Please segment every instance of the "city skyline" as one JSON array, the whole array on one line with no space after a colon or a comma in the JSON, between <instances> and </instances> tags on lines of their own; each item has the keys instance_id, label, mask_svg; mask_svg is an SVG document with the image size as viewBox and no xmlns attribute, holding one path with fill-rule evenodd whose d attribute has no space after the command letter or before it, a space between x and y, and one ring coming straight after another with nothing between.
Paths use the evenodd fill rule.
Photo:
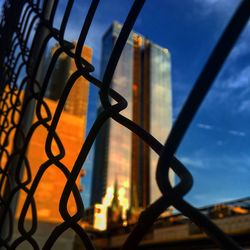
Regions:
<instances>
[{"instance_id":1,"label":"city skyline","mask_svg":"<svg viewBox=\"0 0 250 250\"><path fill-rule=\"evenodd\" d=\"M250 0L242 0L237 11L238 0L188 0L178 4L170 0L142 1L56 1L20 2L6 0L2 10L0 39L4 45L1 51L1 79L3 83L1 95L1 227L1 246L11 248L75 249L154 248L209 248L241 249L249 246L250 199L249 190L250 159L249 155L250 69L249 62L250 50L248 44L250 32ZM92 49L84 44L91 44Z\"/></svg>"},{"instance_id":2,"label":"city skyline","mask_svg":"<svg viewBox=\"0 0 250 250\"><path fill-rule=\"evenodd\" d=\"M250 52L248 42L250 35L248 24L231 53L221 72L191 125L177 153L178 158L188 167L194 178L194 187L185 198L198 207L218 202L240 198L247 196L250 187L248 181L250 160L249 155L249 101L248 95L249 91L249 70L248 59ZM181 3L169 1L157 1L146 2L133 29L144 34L152 40L161 45L170 49L172 57L173 114L175 120L186 98L220 35L239 4L238 0L189 0ZM102 3L99 7L94 19L87 37L86 44L91 44L94 50L93 63L96 68L93 74L99 78L100 64L100 37L114 19L122 23L131 5L131 1L119 3L112 0ZM65 31L65 39L70 41L77 40L80 33L80 27L91 1L83 1L76 0L73 7L73 13ZM84 165L87 174L83 181L86 191L82 194L85 206L89 205L90 185L92 173L92 158L91 153ZM96 102L98 95L97 89L91 85L90 89L89 116L87 130L88 132L95 118ZM67 2L60 1L54 24L59 27L62 12ZM157 13L152 20L151 12ZM234 188L235 184L239 188Z\"/></svg>"}]
</instances>

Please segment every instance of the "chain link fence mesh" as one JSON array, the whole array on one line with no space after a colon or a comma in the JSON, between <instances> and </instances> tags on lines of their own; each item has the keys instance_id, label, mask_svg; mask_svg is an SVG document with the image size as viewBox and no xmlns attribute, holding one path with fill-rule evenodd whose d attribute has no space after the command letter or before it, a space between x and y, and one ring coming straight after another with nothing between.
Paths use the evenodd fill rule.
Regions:
<instances>
[{"instance_id":1,"label":"chain link fence mesh","mask_svg":"<svg viewBox=\"0 0 250 250\"><path fill-rule=\"evenodd\" d=\"M84 212L84 206L76 182L82 168L99 130L108 119L112 119L136 134L160 156L157 167L156 180L162 194L160 198L144 210L141 214L137 224L124 243L122 249L136 249L143 237L156 220L168 207L172 206L189 218L199 227L222 249L242 249L239 245L223 232L207 217L182 198L189 192L193 181L191 173L185 167L174 155L193 118L213 83L222 66L247 22L250 14L250 0L242 1L220 38L196 82L171 131L164 145L160 143L150 134L120 113L128 105L122 94L118 93L111 88L111 82L115 69L128 37L145 1L141 0L134 1L128 14L108 62L102 79L96 78L93 74L95 67L82 56L82 50L97 8L99 4L98 0L92 1L84 21L77 43L65 40L65 30L74 2L69 0L64 11L62 20L59 28L53 26L55 16L58 6L58 0L18 0L6 0L3 6L0 27L0 144L0 244L3 249L16 249L25 242L35 249L51 249L57 240L69 229L77 233L86 249L95 249L85 230L78 223L81 219ZM56 129L59 123L67 99L72 88L80 77L85 79L100 89L100 99L103 109L96 119L71 168L64 163L65 149ZM41 247L34 236L40 222L37 217L34 194L46 172L52 166L56 167L67 180L60 198L58 210L63 221L53 229ZM69 78L53 114L45 98L46 91L54 68L58 59L63 53L74 60L76 68ZM27 149L37 129L42 127L47 131L45 149L47 160L41 164L35 176L32 176L32 167L27 156ZM43 69L43 58L47 47L51 38L55 40L58 44L47 67L46 73ZM14 234L13 228L18 196L21 192L25 194L25 200L16 221L19 234ZM169 169L170 167L181 180L176 186L172 187L169 180ZM71 195L75 201L75 213L70 212L67 205ZM29 209L32 216L29 228L25 224L25 219ZM58 152L54 152L52 145L56 145ZM117 102L113 105L110 103L112 98Z\"/></svg>"}]
</instances>

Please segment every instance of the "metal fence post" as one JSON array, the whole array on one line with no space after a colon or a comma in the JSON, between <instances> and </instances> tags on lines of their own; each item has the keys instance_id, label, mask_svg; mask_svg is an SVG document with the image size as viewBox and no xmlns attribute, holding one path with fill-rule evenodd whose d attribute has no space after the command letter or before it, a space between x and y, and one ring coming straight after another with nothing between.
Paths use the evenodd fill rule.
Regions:
<instances>
[{"instance_id":1,"label":"metal fence post","mask_svg":"<svg viewBox=\"0 0 250 250\"><path fill-rule=\"evenodd\" d=\"M23 147L23 134L25 138L32 124L36 102L34 98L30 100L31 94L28 83L25 90L23 101L22 103L29 101L29 105L22 106L21 114L22 118L20 125L20 129L22 132L22 134L16 132L12 153ZM42 83L39 81L41 78L42 67L41 60L36 73L34 68L35 64L38 60L39 53L42 48L44 40L50 33L49 29L40 23L33 40L33 44L32 49L30 52L30 61L29 65L30 71L30 75L40 84ZM10 193L16 185L15 180L15 172L17 168L19 156L15 156L9 170L10 185L9 187L6 185L3 196L7 199ZM43 9L44 11L44 20L48 21L51 15L55 1L56 0L50 0L48 1L44 1ZM18 194L14 196L11 202L11 208L14 222L15 218L15 214L19 195ZM6 222L6 218L3 218L4 223L0 226L0 234L4 237L8 232L8 228L10 225ZM12 25L16 28L21 14L24 3L24 0L21 7L17 2L13 3L13 8L19 9L19 17L15 18L16 22ZM3 210L5 210L4 206L0 212L0 219L2 216ZM23 174L23 167L21 167L21 177ZM13 35L15 31L13 29Z\"/></svg>"}]
</instances>

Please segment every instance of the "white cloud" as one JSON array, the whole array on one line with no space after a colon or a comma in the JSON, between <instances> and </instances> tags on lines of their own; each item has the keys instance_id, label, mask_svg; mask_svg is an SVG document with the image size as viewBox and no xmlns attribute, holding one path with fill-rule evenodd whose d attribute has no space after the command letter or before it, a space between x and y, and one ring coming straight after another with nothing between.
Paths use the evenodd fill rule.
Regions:
<instances>
[{"instance_id":1,"label":"white cloud","mask_svg":"<svg viewBox=\"0 0 250 250\"><path fill-rule=\"evenodd\" d=\"M230 55L229 60L236 60L240 57L250 53L249 38L250 40L250 23L249 21L247 26L241 35L238 42L237 42L232 51Z\"/></svg>"},{"instance_id":2,"label":"white cloud","mask_svg":"<svg viewBox=\"0 0 250 250\"><path fill-rule=\"evenodd\" d=\"M187 167L192 167L193 169L197 169L209 171L214 171L215 169L219 171L229 171L234 173L239 172L241 173L244 172L250 173L250 156L245 154L227 154L225 153L217 155L211 154L201 149L198 149L191 154L187 156L188 155L179 156L178 159Z\"/></svg>"},{"instance_id":3,"label":"white cloud","mask_svg":"<svg viewBox=\"0 0 250 250\"><path fill-rule=\"evenodd\" d=\"M250 111L250 100L245 100L243 101L242 101L241 105L240 105L238 110L239 112L243 112Z\"/></svg>"},{"instance_id":4,"label":"white cloud","mask_svg":"<svg viewBox=\"0 0 250 250\"><path fill-rule=\"evenodd\" d=\"M193 0L195 4L194 6L195 6L198 11L195 12L201 17L206 19L208 15L215 15L215 20L225 24L225 20L229 20L226 23L227 23L232 16L234 12L235 12L239 5L240 1L236 0ZM235 60L239 57L246 54L250 53L249 38L250 40L250 20L246 28L241 35L239 40L236 44L232 51L230 56L230 60Z\"/></svg>"},{"instance_id":5,"label":"white cloud","mask_svg":"<svg viewBox=\"0 0 250 250\"><path fill-rule=\"evenodd\" d=\"M226 4L226 5L230 4L230 5L235 1L229 0L194 0L195 2L205 6L207 7L210 6L219 6L217 7L221 6L220 7Z\"/></svg>"},{"instance_id":6,"label":"white cloud","mask_svg":"<svg viewBox=\"0 0 250 250\"><path fill-rule=\"evenodd\" d=\"M235 152L235 155L228 154L224 154L219 156L213 157L215 156L210 156L205 159L211 166L218 167L222 169L224 168L226 169L234 172L237 171L242 171L242 167L243 168L249 172L250 172L250 156L243 154L236 154ZM233 167L233 168L230 167L234 166Z\"/></svg>"},{"instance_id":7,"label":"white cloud","mask_svg":"<svg viewBox=\"0 0 250 250\"><path fill-rule=\"evenodd\" d=\"M250 80L250 66L247 66L241 70L238 74L236 73L229 78L225 81L223 83L223 87L228 88L236 89L241 88L245 88L249 86Z\"/></svg>"},{"instance_id":8,"label":"white cloud","mask_svg":"<svg viewBox=\"0 0 250 250\"><path fill-rule=\"evenodd\" d=\"M198 127L203 129L212 130L213 128L213 126L206 124L198 123L200 124L197 124Z\"/></svg>"},{"instance_id":9,"label":"white cloud","mask_svg":"<svg viewBox=\"0 0 250 250\"><path fill-rule=\"evenodd\" d=\"M206 106L210 108L216 104L230 107L229 112L236 113L250 110L249 93L250 95L250 66L248 65L241 64L243 68L239 70L239 63L243 62L243 58L249 57L250 53L250 48L249 44L250 36L250 20L231 52L219 76L209 94L206 100ZM231 17L239 5L240 1L236 0L193 0L194 11L201 19L203 18L208 20L212 19L214 23L214 34L220 34L229 21Z\"/></svg>"},{"instance_id":10,"label":"white cloud","mask_svg":"<svg viewBox=\"0 0 250 250\"><path fill-rule=\"evenodd\" d=\"M234 99L235 103L233 112L242 112L249 111L250 109L250 103L249 99L250 89L250 66L247 66L240 71L235 70L234 74L233 74L227 79L223 81L224 80L219 80L219 85L220 83L219 89L216 90L216 92L220 92L219 97L222 102L227 102L227 100Z\"/></svg>"},{"instance_id":11,"label":"white cloud","mask_svg":"<svg viewBox=\"0 0 250 250\"><path fill-rule=\"evenodd\" d=\"M224 144L222 140L218 140L216 143L217 146L222 146Z\"/></svg>"},{"instance_id":12,"label":"white cloud","mask_svg":"<svg viewBox=\"0 0 250 250\"><path fill-rule=\"evenodd\" d=\"M239 65L232 63L227 64L222 75L216 80L215 85L211 90L206 100L207 108L216 105L221 105L228 108L229 112L235 113L244 112L250 110L250 104L249 100L250 90L250 66L248 65L239 70Z\"/></svg>"},{"instance_id":13,"label":"white cloud","mask_svg":"<svg viewBox=\"0 0 250 250\"><path fill-rule=\"evenodd\" d=\"M204 163L201 159L191 158L186 156L184 157L180 157L179 159L184 165L188 167L189 166L200 169L204 169L205 168Z\"/></svg>"},{"instance_id":14,"label":"white cloud","mask_svg":"<svg viewBox=\"0 0 250 250\"><path fill-rule=\"evenodd\" d=\"M202 14L210 14L216 12L223 13L227 12L234 7L235 8L239 2L238 0L194 0L194 3L198 4L200 8L203 12Z\"/></svg>"},{"instance_id":15,"label":"white cloud","mask_svg":"<svg viewBox=\"0 0 250 250\"><path fill-rule=\"evenodd\" d=\"M244 137L245 135L246 137L246 133L244 132L232 130L230 130L227 132L233 135L238 136Z\"/></svg>"},{"instance_id":16,"label":"white cloud","mask_svg":"<svg viewBox=\"0 0 250 250\"><path fill-rule=\"evenodd\" d=\"M198 123L196 126L199 128L207 130L213 130L217 132L222 132L230 134L230 135L243 137L247 136L247 133L246 132L232 129L228 129L230 130L223 128L217 127L207 124L202 123ZM219 145L217 146L221 146L223 144L220 142L216 144ZM249 104L250 106L250 102L249 100Z\"/></svg>"}]
</instances>

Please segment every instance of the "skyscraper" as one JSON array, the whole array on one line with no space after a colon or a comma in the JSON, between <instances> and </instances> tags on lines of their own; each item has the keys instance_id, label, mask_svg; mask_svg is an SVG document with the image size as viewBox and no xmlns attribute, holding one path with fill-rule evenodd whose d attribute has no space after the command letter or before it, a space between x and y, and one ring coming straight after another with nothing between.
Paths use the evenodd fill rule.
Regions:
<instances>
[{"instance_id":1,"label":"skyscraper","mask_svg":"<svg viewBox=\"0 0 250 250\"><path fill-rule=\"evenodd\" d=\"M60 160L70 172L77 158L84 141L85 132L86 126L89 82L81 76L74 84L70 92L57 126L56 131L65 150L65 156ZM62 221L59 211L59 202L65 185L67 180L57 165L51 164L44 174L42 179L39 184L34 196L36 204L38 220L48 223L58 223ZM58 59L54 69L52 73L50 82L48 88L49 90L44 99L53 117L57 107L58 101L71 74L77 70L74 60L70 58L65 54L61 54ZM38 126L35 131L30 142L27 156L31 169L32 180L34 178L44 162L48 161L48 157L45 150L45 145L48 134L48 130L43 126ZM82 53L82 57L89 62L91 62L92 56L92 49L88 47L83 47ZM23 192L20 195L17 210L17 218L20 213L27 194ZM68 203L68 208L71 214L76 211L76 205L73 196L71 196ZM52 142L52 151L56 156L59 151L58 146ZM51 50L51 56L53 56L55 50L59 48L59 45L55 45ZM30 209L27 214L26 219L30 220L32 216ZM42 109L42 116L47 117L46 109ZM80 179L78 176L76 184L80 189ZM36 115L33 122L37 121ZM47 60L46 64L49 64L49 60Z\"/></svg>"},{"instance_id":2,"label":"skyscraper","mask_svg":"<svg viewBox=\"0 0 250 250\"><path fill-rule=\"evenodd\" d=\"M131 32L128 40L125 46L114 74L111 85L119 93L128 101L128 106L121 114L132 120L149 132L162 143L164 143L171 127L172 123L172 102L170 76L170 56L168 50L157 45L135 32ZM112 190L117 180L120 203L124 208L133 207L145 207L151 202L157 199L160 195L156 182L155 177L156 168L158 157L154 152L135 135L126 128L112 120L108 120L102 128L96 140L92 186L91 204L102 203L102 199ZM115 21L103 37L102 46L102 58L101 67L103 72L122 26ZM170 173L172 182L174 181L173 173Z\"/></svg>"},{"instance_id":3,"label":"skyscraper","mask_svg":"<svg viewBox=\"0 0 250 250\"><path fill-rule=\"evenodd\" d=\"M50 99L55 100L55 101L59 99L66 84L66 82L72 73L77 70L74 59L70 57L64 53L62 53L59 58L56 64L52 75L50 81L46 95ZM82 77L79 77L74 84L71 90L64 107L65 111L69 113L81 117L87 114L88 93L88 81ZM82 57L89 62L91 61L92 57L92 50L90 47L84 46L82 50ZM61 45L57 44L51 49L51 55L55 54L54 53ZM76 41L72 43L76 46Z\"/></svg>"}]
</instances>

